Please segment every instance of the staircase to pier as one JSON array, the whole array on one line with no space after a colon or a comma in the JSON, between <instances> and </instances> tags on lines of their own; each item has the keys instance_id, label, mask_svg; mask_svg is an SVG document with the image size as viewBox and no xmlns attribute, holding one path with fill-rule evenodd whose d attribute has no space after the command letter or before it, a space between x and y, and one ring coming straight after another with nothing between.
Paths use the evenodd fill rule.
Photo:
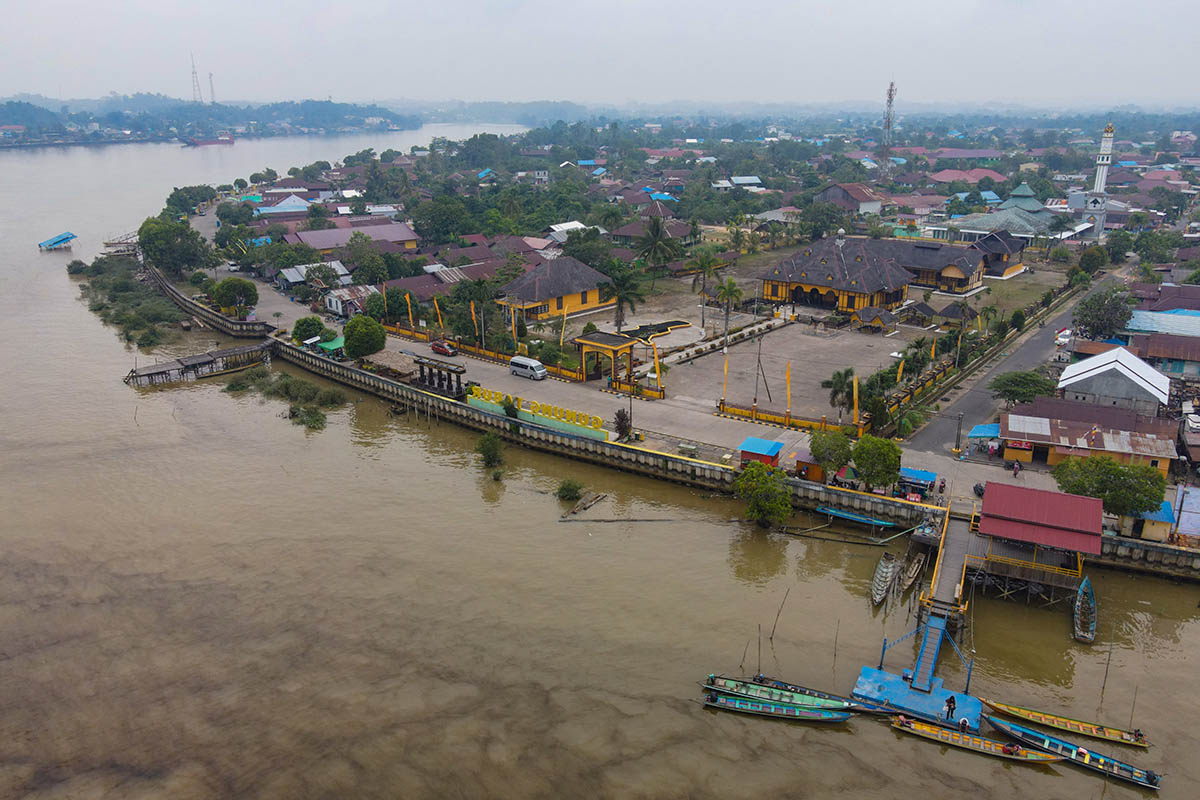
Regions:
<instances>
[{"instance_id":1,"label":"staircase to pier","mask_svg":"<svg viewBox=\"0 0 1200 800\"><path fill-rule=\"evenodd\" d=\"M925 623L920 648L912 672L912 688L918 690L926 692L931 691L933 679L943 638L947 634L946 617L931 612Z\"/></svg>"}]
</instances>

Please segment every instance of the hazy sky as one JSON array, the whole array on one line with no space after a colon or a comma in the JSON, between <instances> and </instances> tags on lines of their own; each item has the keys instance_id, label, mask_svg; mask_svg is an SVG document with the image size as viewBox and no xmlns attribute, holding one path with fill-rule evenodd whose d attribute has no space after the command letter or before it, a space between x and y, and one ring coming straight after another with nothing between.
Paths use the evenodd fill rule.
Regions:
<instances>
[{"instance_id":1,"label":"hazy sky","mask_svg":"<svg viewBox=\"0 0 1200 800\"><path fill-rule=\"evenodd\" d=\"M211 70L218 100L325 98L346 101L398 98L490 100L567 99L587 104L644 101L881 102L890 78L899 86L899 102L997 102L1044 106L1197 105L1200 97L1193 57L1200 47L1200 3L1195 0L909 0L690 0L426 0L419 2L300 0L210 0L188 4L169 0L13 0L5 3L0 34L0 95L30 91L60 98L146 91L191 98L189 51L194 52L206 101Z\"/></svg>"}]
</instances>

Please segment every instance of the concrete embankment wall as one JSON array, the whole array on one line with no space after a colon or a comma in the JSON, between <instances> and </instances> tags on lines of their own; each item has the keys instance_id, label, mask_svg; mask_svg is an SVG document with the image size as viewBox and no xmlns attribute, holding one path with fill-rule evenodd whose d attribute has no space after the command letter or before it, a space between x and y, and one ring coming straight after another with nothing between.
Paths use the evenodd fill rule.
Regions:
<instances>
[{"instance_id":1,"label":"concrete embankment wall","mask_svg":"<svg viewBox=\"0 0 1200 800\"><path fill-rule=\"evenodd\" d=\"M235 320L225 316L204 305L192 300L173 285L155 268L147 267L148 273L156 285L177 305L186 312L215 330L230 336L241 338L265 338L275 329L273 325L263 321L243 320Z\"/></svg>"},{"instance_id":2,"label":"concrete embankment wall","mask_svg":"<svg viewBox=\"0 0 1200 800\"><path fill-rule=\"evenodd\" d=\"M1116 568L1200 580L1200 552L1154 542L1106 535L1102 540L1102 553L1098 556L1086 556L1086 562Z\"/></svg>"},{"instance_id":3,"label":"concrete embankment wall","mask_svg":"<svg viewBox=\"0 0 1200 800\"><path fill-rule=\"evenodd\" d=\"M272 340L275 357L327 378L437 418L480 431L493 431L506 440L554 454L698 487L731 492L736 471L727 466L563 432L476 408L315 354L285 342ZM883 519L914 523L923 517L925 510L918 506L894 499L834 488L807 481L793 480L791 484L793 505L806 508L827 505Z\"/></svg>"}]
</instances>

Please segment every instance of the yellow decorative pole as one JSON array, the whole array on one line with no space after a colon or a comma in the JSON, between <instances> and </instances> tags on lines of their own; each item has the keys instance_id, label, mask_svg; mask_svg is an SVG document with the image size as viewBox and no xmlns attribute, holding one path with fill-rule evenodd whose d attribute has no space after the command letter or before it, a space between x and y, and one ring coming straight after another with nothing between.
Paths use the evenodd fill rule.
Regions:
<instances>
[{"instance_id":1,"label":"yellow decorative pole","mask_svg":"<svg viewBox=\"0 0 1200 800\"><path fill-rule=\"evenodd\" d=\"M786 365L787 408L786 409L786 417L785 424L790 427L791 386L791 363L789 359Z\"/></svg>"},{"instance_id":2,"label":"yellow decorative pole","mask_svg":"<svg viewBox=\"0 0 1200 800\"><path fill-rule=\"evenodd\" d=\"M853 375L853 401L854 423L857 427L859 424L859 398L858 375Z\"/></svg>"},{"instance_id":3,"label":"yellow decorative pole","mask_svg":"<svg viewBox=\"0 0 1200 800\"><path fill-rule=\"evenodd\" d=\"M565 333L567 322L567 310L564 308L562 327L560 335L560 351L563 346L565 339Z\"/></svg>"},{"instance_id":4,"label":"yellow decorative pole","mask_svg":"<svg viewBox=\"0 0 1200 800\"><path fill-rule=\"evenodd\" d=\"M476 316L475 305L474 301L472 299L470 302L470 307L473 323L477 338L477 341L479 341L481 337L480 337L478 321Z\"/></svg>"},{"instance_id":5,"label":"yellow decorative pole","mask_svg":"<svg viewBox=\"0 0 1200 800\"><path fill-rule=\"evenodd\" d=\"M415 326L413 320L411 305L411 295L408 293L405 294L406 303L408 310L408 316L410 325L410 329L415 332Z\"/></svg>"},{"instance_id":6,"label":"yellow decorative pole","mask_svg":"<svg viewBox=\"0 0 1200 800\"><path fill-rule=\"evenodd\" d=\"M661 380L659 356L656 346L651 339L649 343L653 350L655 371L657 387L660 392L664 389Z\"/></svg>"},{"instance_id":7,"label":"yellow decorative pole","mask_svg":"<svg viewBox=\"0 0 1200 800\"><path fill-rule=\"evenodd\" d=\"M906 360L902 359L899 365L896 380L898 385L901 382L905 361Z\"/></svg>"},{"instance_id":8,"label":"yellow decorative pole","mask_svg":"<svg viewBox=\"0 0 1200 800\"><path fill-rule=\"evenodd\" d=\"M439 328L444 328L442 316L440 312L440 308L438 304L436 294L433 298L433 302L437 316Z\"/></svg>"},{"instance_id":9,"label":"yellow decorative pole","mask_svg":"<svg viewBox=\"0 0 1200 800\"><path fill-rule=\"evenodd\" d=\"M720 404L720 407L723 412L727 393L728 377L728 367L729 361L728 354L726 351L724 363L724 379L722 396Z\"/></svg>"}]
</instances>

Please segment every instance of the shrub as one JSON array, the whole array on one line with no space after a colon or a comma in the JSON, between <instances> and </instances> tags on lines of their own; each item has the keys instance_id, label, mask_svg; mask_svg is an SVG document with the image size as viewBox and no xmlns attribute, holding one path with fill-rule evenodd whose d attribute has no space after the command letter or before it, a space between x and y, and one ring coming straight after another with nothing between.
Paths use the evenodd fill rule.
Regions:
<instances>
[{"instance_id":1,"label":"shrub","mask_svg":"<svg viewBox=\"0 0 1200 800\"><path fill-rule=\"evenodd\" d=\"M318 430L323 429L326 425L327 419L325 414L320 410L313 406L302 406L293 404L289 406L288 416L294 424L303 426L310 430Z\"/></svg>"},{"instance_id":2,"label":"shrub","mask_svg":"<svg viewBox=\"0 0 1200 800\"><path fill-rule=\"evenodd\" d=\"M319 390L314 399L314 403L320 407L334 407L342 405L347 402L347 396L342 390L335 388L328 388Z\"/></svg>"},{"instance_id":3,"label":"shrub","mask_svg":"<svg viewBox=\"0 0 1200 800\"><path fill-rule=\"evenodd\" d=\"M1070 251L1067 247L1059 245L1051 249L1049 256L1050 260L1059 263L1065 263L1069 261L1070 257Z\"/></svg>"},{"instance_id":4,"label":"shrub","mask_svg":"<svg viewBox=\"0 0 1200 800\"><path fill-rule=\"evenodd\" d=\"M623 439L629 436L632 430L632 426L629 413L623 408L619 408L614 415L614 431L616 432L618 439Z\"/></svg>"},{"instance_id":5,"label":"shrub","mask_svg":"<svg viewBox=\"0 0 1200 800\"><path fill-rule=\"evenodd\" d=\"M475 449L480 456L485 467L496 467L503 463L503 443L499 436L493 432L489 432L482 435L477 442Z\"/></svg>"},{"instance_id":6,"label":"shrub","mask_svg":"<svg viewBox=\"0 0 1200 800\"><path fill-rule=\"evenodd\" d=\"M1012 313L1010 323L1012 328L1019 332L1023 329L1026 319L1025 313L1020 310L1017 310Z\"/></svg>"},{"instance_id":7,"label":"shrub","mask_svg":"<svg viewBox=\"0 0 1200 800\"><path fill-rule=\"evenodd\" d=\"M299 342L303 342L315 336L320 335L324 327L322 320L319 317L313 316L299 318L293 326L292 334L294 339Z\"/></svg>"},{"instance_id":8,"label":"shrub","mask_svg":"<svg viewBox=\"0 0 1200 800\"><path fill-rule=\"evenodd\" d=\"M761 462L751 461L734 482L734 490L736 495L747 502L746 516L762 527L769 527L785 523L792 513L790 490L786 482L783 470L769 467Z\"/></svg>"},{"instance_id":9,"label":"shrub","mask_svg":"<svg viewBox=\"0 0 1200 800\"><path fill-rule=\"evenodd\" d=\"M68 274L73 275L82 274L88 271L89 267L88 264L78 259L74 259L68 263L67 268Z\"/></svg>"},{"instance_id":10,"label":"shrub","mask_svg":"<svg viewBox=\"0 0 1200 800\"><path fill-rule=\"evenodd\" d=\"M592 322L587 322L582 331L583 334L595 333L598 329L596 325Z\"/></svg>"},{"instance_id":11,"label":"shrub","mask_svg":"<svg viewBox=\"0 0 1200 800\"><path fill-rule=\"evenodd\" d=\"M189 283L194 287L198 287L204 284L208 277L202 270L194 270L188 278Z\"/></svg>"},{"instance_id":12,"label":"shrub","mask_svg":"<svg viewBox=\"0 0 1200 800\"><path fill-rule=\"evenodd\" d=\"M555 493L558 499L566 501L577 501L581 498L584 485L582 482L572 478L566 478L561 481Z\"/></svg>"}]
</instances>

